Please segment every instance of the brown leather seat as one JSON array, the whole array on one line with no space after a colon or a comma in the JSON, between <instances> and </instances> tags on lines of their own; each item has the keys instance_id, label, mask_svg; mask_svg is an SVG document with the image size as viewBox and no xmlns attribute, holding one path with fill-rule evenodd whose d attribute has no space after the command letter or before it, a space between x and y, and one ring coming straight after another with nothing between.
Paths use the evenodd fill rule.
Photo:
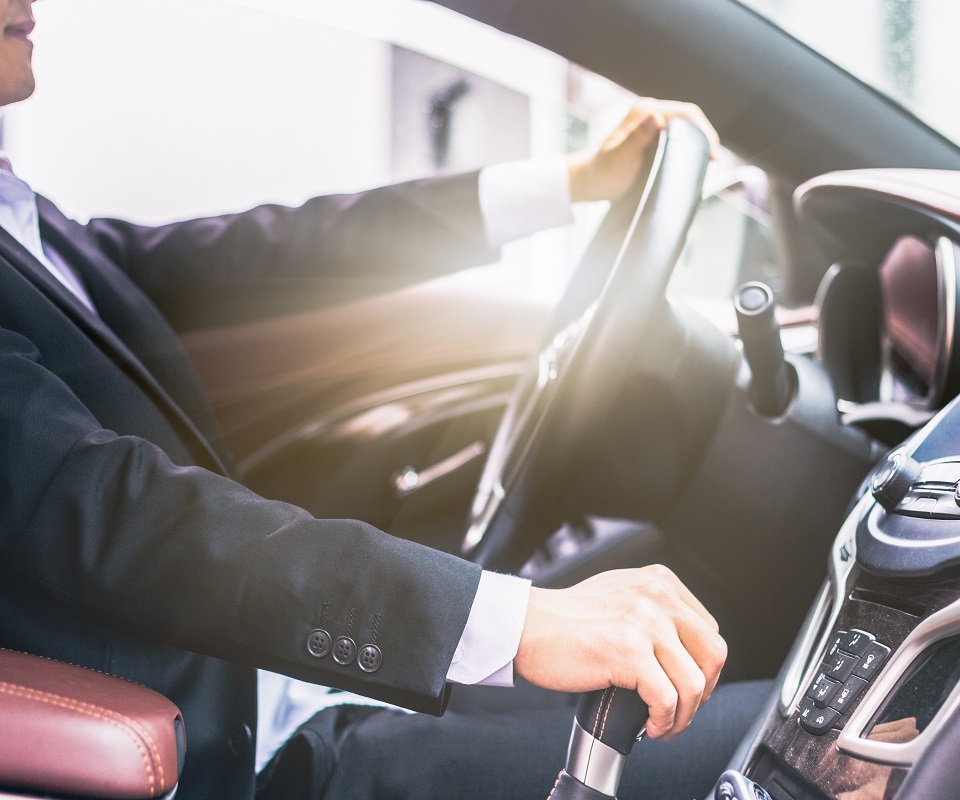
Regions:
<instances>
[{"instance_id":1,"label":"brown leather seat","mask_svg":"<svg viewBox=\"0 0 960 800\"><path fill-rule=\"evenodd\" d=\"M0 649L0 800L5 797L56 796L136 799L169 798L178 780L185 750L185 736L181 714L173 703L150 689L106 674L23 653Z\"/></svg>"}]
</instances>

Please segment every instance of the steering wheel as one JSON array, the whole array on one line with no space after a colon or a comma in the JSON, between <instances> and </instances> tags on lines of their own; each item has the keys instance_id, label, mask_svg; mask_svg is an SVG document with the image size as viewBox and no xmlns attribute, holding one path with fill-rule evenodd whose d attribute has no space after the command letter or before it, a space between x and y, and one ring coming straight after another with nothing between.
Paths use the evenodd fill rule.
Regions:
<instances>
[{"instance_id":1,"label":"steering wheel","mask_svg":"<svg viewBox=\"0 0 960 800\"><path fill-rule=\"evenodd\" d=\"M461 549L465 555L488 569L517 571L550 532L551 511L576 475L578 453L594 436L647 342L651 342L657 311L665 302L665 289L700 201L710 150L704 134L690 122L675 117L661 133L645 173L624 199L614 204L572 278L549 327L547 339L516 387L492 443L471 509L468 529ZM618 249L611 260L607 243L612 240ZM644 353L666 361L670 354Z\"/></svg>"}]
</instances>

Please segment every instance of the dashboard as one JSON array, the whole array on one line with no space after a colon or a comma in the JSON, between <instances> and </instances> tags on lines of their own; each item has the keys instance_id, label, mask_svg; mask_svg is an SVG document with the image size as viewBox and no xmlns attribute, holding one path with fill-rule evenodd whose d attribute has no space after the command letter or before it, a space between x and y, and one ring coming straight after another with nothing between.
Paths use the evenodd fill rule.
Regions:
<instances>
[{"instance_id":1,"label":"dashboard","mask_svg":"<svg viewBox=\"0 0 960 800\"><path fill-rule=\"evenodd\" d=\"M796 199L798 209L820 246L833 263L820 288L818 303L821 309L820 356L841 401L841 412L850 413L867 404L876 404L869 411L876 415L907 414L915 424L917 411L938 409L960 389L960 364L954 343L957 336L957 267L960 232L955 198L960 190L953 172L869 170L823 176L801 187ZM903 438L901 429L887 435L890 445Z\"/></svg>"},{"instance_id":2,"label":"dashboard","mask_svg":"<svg viewBox=\"0 0 960 800\"><path fill-rule=\"evenodd\" d=\"M841 419L902 444L872 470L832 545L826 578L779 675L776 694L750 740L744 744L733 765L764 788L774 800L911 800L960 796L960 771L955 760L960 734L960 400L955 400L959 371L956 348L957 268L960 237L960 183L955 173L880 170L830 174L801 186L794 202L818 244L835 261L821 286L820 357L834 387Z\"/></svg>"}]
</instances>

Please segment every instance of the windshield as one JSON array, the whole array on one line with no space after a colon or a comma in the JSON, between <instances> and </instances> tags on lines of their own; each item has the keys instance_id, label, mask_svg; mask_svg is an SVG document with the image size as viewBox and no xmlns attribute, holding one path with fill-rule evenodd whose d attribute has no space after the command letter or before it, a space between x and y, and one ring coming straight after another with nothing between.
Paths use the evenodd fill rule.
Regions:
<instances>
[{"instance_id":1,"label":"windshield","mask_svg":"<svg viewBox=\"0 0 960 800\"><path fill-rule=\"evenodd\" d=\"M960 93L954 56L957 33L960 29L960 4L953 0L740 0L851 73L902 105L929 125L960 145Z\"/></svg>"}]
</instances>

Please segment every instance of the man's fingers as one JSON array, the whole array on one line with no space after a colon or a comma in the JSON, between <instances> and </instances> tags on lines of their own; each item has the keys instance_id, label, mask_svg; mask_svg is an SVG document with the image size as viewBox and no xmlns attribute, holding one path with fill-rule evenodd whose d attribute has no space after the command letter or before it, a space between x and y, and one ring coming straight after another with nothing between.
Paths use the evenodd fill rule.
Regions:
<instances>
[{"instance_id":1,"label":"man's fingers","mask_svg":"<svg viewBox=\"0 0 960 800\"><path fill-rule=\"evenodd\" d=\"M673 577L678 595L685 604L701 619L702 619L713 632L719 632L719 625L716 619L687 587L682 583L678 577L674 575Z\"/></svg>"},{"instance_id":2,"label":"man's fingers","mask_svg":"<svg viewBox=\"0 0 960 800\"><path fill-rule=\"evenodd\" d=\"M699 107L689 103L642 98L635 103L623 119L598 148L575 153L568 157L567 164L572 200L576 202L602 200L616 200L626 193L642 169L647 147L673 117L684 117L702 130L709 141L713 158L718 154L719 138Z\"/></svg>"},{"instance_id":3,"label":"man's fingers","mask_svg":"<svg viewBox=\"0 0 960 800\"><path fill-rule=\"evenodd\" d=\"M681 590L677 590L678 595L686 606L677 613L676 628L680 643L696 664L704 677L704 685L700 705L708 699L715 687L727 656L727 646L720 634L716 621L678 580Z\"/></svg>"},{"instance_id":4,"label":"man's fingers","mask_svg":"<svg viewBox=\"0 0 960 800\"><path fill-rule=\"evenodd\" d=\"M671 571L660 565L631 570L620 570L596 575L569 589L554 590L532 589L520 644L514 664L517 673L538 685L565 691L585 691L614 685L637 690L650 709L648 728L651 737L675 735L688 726L696 711L715 688L727 651L714 620Z\"/></svg>"},{"instance_id":5,"label":"man's fingers","mask_svg":"<svg viewBox=\"0 0 960 800\"><path fill-rule=\"evenodd\" d=\"M687 631L681 630L680 635L681 642L698 666L705 678L705 684L700 702L700 706L707 701L715 688L727 656L727 646L722 637L714 631L702 632L698 635L691 636Z\"/></svg>"},{"instance_id":6,"label":"man's fingers","mask_svg":"<svg viewBox=\"0 0 960 800\"><path fill-rule=\"evenodd\" d=\"M701 700L706 684L706 679L699 666L678 639L660 642L656 650L656 657L673 686L674 692L677 699L673 722L669 728L662 729L663 734L674 735L685 729L690 723L701 704Z\"/></svg>"},{"instance_id":7,"label":"man's fingers","mask_svg":"<svg viewBox=\"0 0 960 800\"><path fill-rule=\"evenodd\" d=\"M637 684L637 691L649 708L649 718L646 724L647 735L655 739L673 729L676 720L679 698L676 688L653 653L651 652L648 657L643 659L637 664L640 680Z\"/></svg>"},{"instance_id":8,"label":"man's fingers","mask_svg":"<svg viewBox=\"0 0 960 800\"><path fill-rule=\"evenodd\" d=\"M717 622L672 571L662 566L647 567L651 582L660 586L655 590L662 613L667 613L672 622L671 628L651 635L658 661L673 683L679 697L675 734L686 727L695 712L711 695L716 685L727 654L726 644L720 635Z\"/></svg>"},{"instance_id":9,"label":"man's fingers","mask_svg":"<svg viewBox=\"0 0 960 800\"><path fill-rule=\"evenodd\" d=\"M700 107L694 104L677 101L663 101L652 98L641 98L634 108L651 115L657 115L663 127L671 118L678 117L686 119L701 129L708 140L712 156L716 157L719 152L720 140L716 131Z\"/></svg>"}]
</instances>

